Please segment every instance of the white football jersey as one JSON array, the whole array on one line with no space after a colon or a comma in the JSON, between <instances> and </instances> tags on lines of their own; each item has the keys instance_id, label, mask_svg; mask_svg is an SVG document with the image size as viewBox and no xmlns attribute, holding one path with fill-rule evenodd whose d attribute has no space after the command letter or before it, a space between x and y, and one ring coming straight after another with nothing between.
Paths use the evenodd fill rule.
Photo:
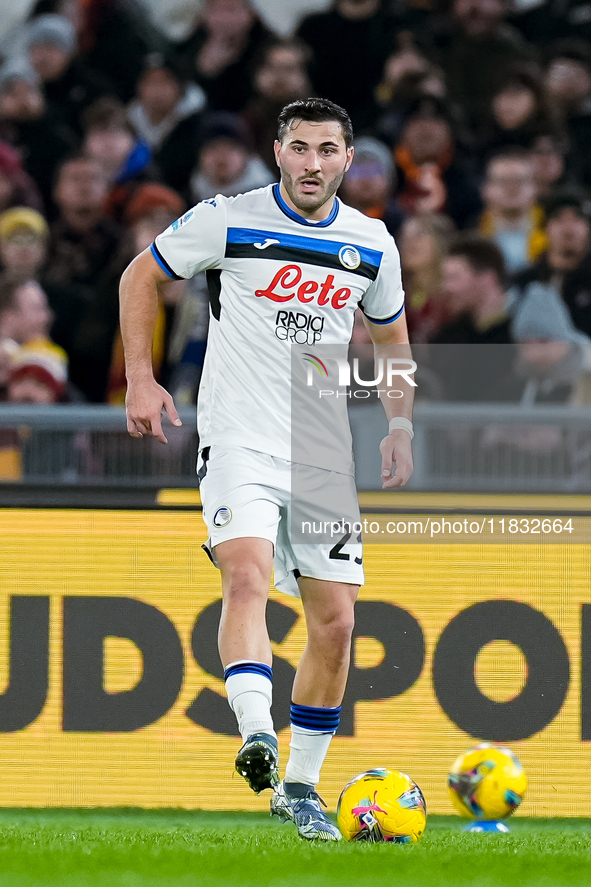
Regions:
<instances>
[{"instance_id":1,"label":"white football jersey","mask_svg":"<svg viewBox=\"0 0 591 887\"><path fill-rule=\"evenodd\" d=\"M247 447L282 459L291 460L291 346L345 345L350 342L355 309L360 306L371 322L388 324L402 314L404 301L398 251L383 222L367 217L336 199L329 218L314 224L293 211L282 198L278 184L229 198L219 196L198 204L156 238L151 251L162 268L174 279L188 278L206 269L211 313L206 356L198 400L198 427L201 446Z\"/></svg>"}]
</instances>

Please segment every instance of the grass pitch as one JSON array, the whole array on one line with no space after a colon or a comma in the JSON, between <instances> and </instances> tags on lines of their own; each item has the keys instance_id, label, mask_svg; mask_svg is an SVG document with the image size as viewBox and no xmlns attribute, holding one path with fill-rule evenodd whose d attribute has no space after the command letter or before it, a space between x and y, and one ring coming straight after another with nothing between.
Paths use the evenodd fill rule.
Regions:
<instances>
[{"instance_id":1,"label":"grass pitch","mask_svg":"<svg viewBox=\"0 0 591 887\"><path fill-rule=\"evenodd\" d=\"M573 819L538 820L518 818L510 822L511 834L473 835L462 832L463 821L455 817L430 817L425 835L417 845L312 845L299 839L294 829L260 814L127 810L5 810L0 810L0 887L170 887L325 887L356 885L447 887L501 887L511 884L520 887L587 887L591 882L591 820Z\"/></svg>"}]
</instances>

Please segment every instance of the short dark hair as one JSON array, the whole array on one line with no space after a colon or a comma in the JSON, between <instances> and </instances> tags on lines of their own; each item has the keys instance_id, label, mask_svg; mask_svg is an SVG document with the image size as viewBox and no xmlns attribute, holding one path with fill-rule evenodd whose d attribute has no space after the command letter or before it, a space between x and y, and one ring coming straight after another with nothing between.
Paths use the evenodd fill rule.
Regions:
<instances>
[{"instance_id":1,"label":"short dark hair","mask_svg":"<svg viewBox=\"0 0 591 887\"><path fill-rule=\"evenodd\" d=\"M284 107L278 117L278 140L282 141L295 120L300 120L312 122L337 121L341 126L346 147L350 148L353 143L353 131L350 118L346 110L329 100L320 98L310 98L292 102Z\"/></svg>"},{"instance_id":2,"label":"short dark hair","mask_svg":"<svg viewBox=\"0 0 591 887\"><path fill-rule=\"evenodd\" d=\"M151 71L156 70L166 70L176 81L181 88L186 86L191 78L184 69L183 64L177 59L173 53L167 52L154 51L147 54L143 60L143 68L139 74L136 81L136 89L139 81Z\"/></svg>"},{"instance_id":3,"label":"short dark hair","mask_svg":"<svg viewBox=\"0 0 591 887\"><path fill-rule=\"evenodd\" d=\"M119 99L113 96L102 96L85 109L82 115L82 122L85 135L94 130L102 131L125 130L132 133L132 127L128 121L125 106Z\"/></svg>"},{"instance_id":4,"label":"short dark hair","mask_svg":"<svg viewBox=\"0 0 591 887\"><path fill-rule=\"evenodd\" d=\"M517 145L509 145L490 153L486 160L486 171L487 175L491 165L499 161L517 161L525 163L532 163L531 151L525 147Z\"/></svg>"},{"instance_id":5,"label":"short dark hair","mask_svg":"<svg viewBox=\"0 0 591 887\"><path fill-rule=\"evenodd\" d=\"M503 287L507 285L507 274L503 254L497 245L491 240L478 235L468 234L458 236L452 243L448 252L448 257L456 257L465 259L475 273L479 274L491 271L496 275L499 282Z\"/></svg>"},{"instance_id":6,"label":"short dark hair","mask_svg":"<svg viewBox=\"0 0 591 887\"><path fill-rule=\"evenodd\" d=\"M591 202L586 192L575 186L566 186L552 191L542 202L542 206L544 210L547 222L563 210L568 208L573 210L582 218L589 222L591 217Z\"/></svg>"},{"instance_id":7,"label":"short dark hair","mask_svg":"<svg viewBox=\"0 0 591 887\"><path fill-rule=\"evenodd\" d=\"M60 179L65 168L73 164L80 163L82 162L92 164L99 169L103 169L101 163L96 159L89 156L80 150L75 150L67 154L60 160L54 171L52 182L54 190L59 183Z\"/></svg>"},{"instance_id":8,"label":"short dark hair","mask_svg":"<svg viewBox=\"0 0 591 887\"><path fill-rule=\"evenodd\" d=\"M262 67L266 64L271 53L277 50L288 50L300 54L304 66L307 66L311 60L312 54L310 47L305 43L296 37L286 38L276 37L272 37L261 45L259 49L254 53L250 68L251 75L253 75Z\"/></svg>"}]
</instances>

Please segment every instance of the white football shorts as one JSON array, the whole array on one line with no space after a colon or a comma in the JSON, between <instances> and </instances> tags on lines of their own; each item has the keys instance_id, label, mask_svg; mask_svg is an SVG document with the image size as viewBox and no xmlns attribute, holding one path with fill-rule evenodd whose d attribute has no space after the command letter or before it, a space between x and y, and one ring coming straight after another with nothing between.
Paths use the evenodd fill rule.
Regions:
<instances>
[{"instance_id":1,"label":"white football shorts","mask_svg":"<svg viewBox=\"0 0 591 887\"><path fill-rule=\"evenodd\" d=\"M197 465L204 519L209 531L209 539L206 548L215 565L215 546L231 539L253 537L268 539L274 546L274 584L280 591L299 597L298 576L359 585L364 583L361 536L352 532L346 532L348 524L344 524L345 533L336 526L330 530L331 542L292 542L291 530L292 510L292 462L245 448L211 446L201 451ZM322 471L320 495L328 497L345 487L354 494L354 479L335 472ZM319 469L311 469L315 482L319 475ZM298 466L306 475L307 466Z\"/></svg>"}]
</instances>

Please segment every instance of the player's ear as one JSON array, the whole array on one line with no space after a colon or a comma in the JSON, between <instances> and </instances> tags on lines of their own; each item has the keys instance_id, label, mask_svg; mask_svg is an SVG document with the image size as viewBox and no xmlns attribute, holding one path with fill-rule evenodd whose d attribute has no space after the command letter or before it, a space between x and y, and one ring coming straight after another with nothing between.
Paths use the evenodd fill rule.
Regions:
<instances>
[{"instance_id":1,"label":"player's ear","mask_svg":"<svg viewBox=\"0 0 591 887\"><path fill-rule=\"evenodd\" d=\"M345 168L345 173L349 169L352 163L354 155L354 148L352 145L351 147L347 149L347 160Z\"/></svg>"},{"instance_id":2,"label":"player's ear","mask_svg":"<svg viewBox=\"0 0 591 887\"><path fill-rule=\"evenodd\" d=\"M274 150L277 166L280 166L279 161L279 153L281 149L281 143L277 138L274 143Z\"/></svg>"}]
</instances>

